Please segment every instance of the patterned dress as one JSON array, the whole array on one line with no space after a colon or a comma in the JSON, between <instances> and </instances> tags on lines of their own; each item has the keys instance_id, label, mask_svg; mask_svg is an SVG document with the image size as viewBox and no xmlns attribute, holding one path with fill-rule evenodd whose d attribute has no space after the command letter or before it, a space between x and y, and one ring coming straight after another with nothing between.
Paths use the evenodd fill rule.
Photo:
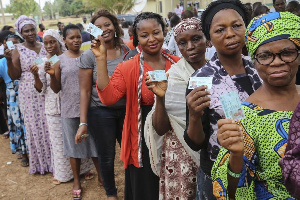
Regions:
<instances>
[{"instance_id":1,"label":"patterned dress","mask_svg":"<svg viewBox=\"0 0 300 200\"><path fill-rule=\"evenodd\" d=\"M45 95L45 112L50 135L50 139L52 147L53 171L53 176L61 182L67 182L73 179L73 174L70 163L70 158L64 155L63 148L62 122L61 117L60 93L55 93L50 87L50 75L45 73L44 68L44 63L40 66L39 75L43 86L41 95ZM80 168L81 174L88 172L93 166L93 163L91 159L82 159ZM46 59L43 60L46 61Z\"/></svg>"},{"instance_id":2,"label":"patterned dress","mask_svg":"<svg viewBox=\"0 0 300 200\"><path fill-rule=\"evenodd\" d=\"M31 64L38 58L45 58L47 53L43 45L38 55L35 51L26 48L23 44L17 44L16 47L19 53L22 72L19 84L19 96L21 111L24 116L24 122L26 130L27 142L29 153L29 173L31 174L39 172L40 174L44 174L47 172L52 172L51 146L46 118L44 110L45 106L45 96L38 93L34 86L34 79L33 75L30 71Z\"/></svg>"},{"instance_id":3,"label":"patterned dress","mask_svg":"<svg viewBox=\"0 0 300 200\"><path fill-rule=\"evenodd\" d=\"M6 58L4 58L0 60L0 77L3 77L6 85L7 107L8 125L9 131L10 145L12 153L20 152L23 154L27 153L26 137L26 133L25 129L23 116L20 110L19 101L19 91L18 93L19 85L19 80L12 81L8 75L7 70L7 65Z\"/></svg>"},{"instance_id":4,"label":"patterned dress","mask_svg":"<svg viewBox=\"0 0 300 200\"><path fill-rule=\"evenodd\" d=\"M244 102L242 105L246 118L242 119L239 123L243 130L244 144L244 154L243 158L244 162L242 173L238 185L235 197L237 199L292 199L283 183L281 169L278 163L281 158L283 157L287 143L290 120L293 114L293 111L276 111L262 108L252 103ZM212 174L214 195L219 199L227 199L227 189L228 183L227 176L227 171L229 162L230 152L222 147L212 170Z\"/></svg>"}]
</instances>

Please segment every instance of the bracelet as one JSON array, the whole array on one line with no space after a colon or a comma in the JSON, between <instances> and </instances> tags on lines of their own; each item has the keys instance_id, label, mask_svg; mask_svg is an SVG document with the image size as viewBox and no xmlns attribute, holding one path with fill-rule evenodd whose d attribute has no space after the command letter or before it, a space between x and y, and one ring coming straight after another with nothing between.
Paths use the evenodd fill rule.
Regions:
<instances>
[{"instance_id":1,"label":"bracelet","mask_svg":"<svg viewBox=\"0 0 300 200\"><path fill-rule=\"evenodd\" d=\"M235 173L230 170L229 165L227 168L227 172L231 177L236 178L240 178L241 177L241 173Z\"/></svg>"},{"instance_id":2,"label":"bracelet","mask_svg":"<svg viewBox=\"0 0 300 200\"><path fill-rule=\"evenodd\" d=\"M88 124L83 122L82 121L79 125L79 127L84 126L82 125L88 126Z\"/></svg>"}]
</instances>

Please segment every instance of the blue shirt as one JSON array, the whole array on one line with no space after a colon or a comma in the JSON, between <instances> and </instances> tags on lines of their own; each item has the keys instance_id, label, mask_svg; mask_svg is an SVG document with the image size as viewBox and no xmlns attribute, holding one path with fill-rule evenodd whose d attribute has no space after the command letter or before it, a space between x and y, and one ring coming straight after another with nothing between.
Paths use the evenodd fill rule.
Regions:
<instances>
[{"instance_id":1,"label":"blue shirt","mask_svg":"<svg viewBox=\"0 0 300 200\"><path fill-rule=\"evenodd\" d=\"M1 76L4 80L4 81L6 84L12 81L8 74L7 70L8 66L7 68L7 62L6 58L2 58L1 60L0 58L0 78Z\"/></svg>"}]
</instances>

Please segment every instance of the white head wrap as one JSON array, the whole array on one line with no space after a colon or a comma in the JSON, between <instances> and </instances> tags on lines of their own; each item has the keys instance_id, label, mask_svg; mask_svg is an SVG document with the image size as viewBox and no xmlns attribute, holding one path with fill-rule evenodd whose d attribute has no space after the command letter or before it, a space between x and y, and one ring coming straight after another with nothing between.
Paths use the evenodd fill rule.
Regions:
<instances>
[{"instance_id":1,"label":"white head wrap","mask_svg":"<svg viewBox=\"0 0 300 200\"><path fill-rule=\"evenodd\" d=\"M58 30L51 29L47 29L49 30L46 30L43 36L43 40L47 35L48 37L48 35L53 37L61 44L61 48L62 52L66 51L67 50L65 46L65 44L62 39L60 35L57 31Z\"/></svg>"}]
</instances>

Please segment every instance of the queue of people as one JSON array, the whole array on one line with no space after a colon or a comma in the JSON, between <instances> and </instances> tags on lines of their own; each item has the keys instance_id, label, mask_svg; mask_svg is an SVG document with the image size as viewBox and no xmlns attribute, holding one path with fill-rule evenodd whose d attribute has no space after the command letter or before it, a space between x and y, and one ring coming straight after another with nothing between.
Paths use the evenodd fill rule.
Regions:
<instances>
[{"instance_id":1,"label":"queue of people","mask_svg":"<svg viewBox=\"0 0 300 200\"><path fill-rule=\"evenodd\" d=\"M53 173L53 185L73 181L72 198L76 200L84 198L80 180L81 173L88 180L95 176L89 171L96 167L98 184L104 187L108 199L118 199L118 192L114 174L115 146L117 140L121 149L120 155L125 171L125 187L124 196L125 200L154 199L166 200L173 199L300 199L298 190L300 181L298 132L299 123L300 97L295 83L300 62L300 18L293 3L285 13L285 0L273 0L275 12L262 11L263 5L245 5L238 0L218 0L209 4L200 19L192 15L181 18L176 15L170 16L171 30L167 35L165 20L158 14L150 12L141 12L135 19L130 29L134 48L130 48L124 43L122 30L115 15L106 10L99 9L92 17L90 22L104 31L98 38L91 36L91 49L82 50L82 28L72 24L66 26L59 24L59 31L40 26L43 43L37 41L37 23L27 16L20 16L15 23L17 31L23 38L9 31L1 32L0 37L5 49L4 56L0 61L0 76L4 79L7 89L7 108L11 151L21 159L21 166L29 166L29 174ZM237 93L244 117L238 120L228 119L222 104L222 96L232 92ZM200 85L189 87L190 78L212 78L211 87ZM167 80L155 81L150 76L150 71L159 70L166 74ZM173 49L168 50L169 38L173 38L181 57L173 55ZM213 46L216 51L210 59L206 57L207 48ZM7 45L8 40L16 47L12 51ZM56 56L59 60L53 64L51 58Z\"/></svg>"}]
</instances>

